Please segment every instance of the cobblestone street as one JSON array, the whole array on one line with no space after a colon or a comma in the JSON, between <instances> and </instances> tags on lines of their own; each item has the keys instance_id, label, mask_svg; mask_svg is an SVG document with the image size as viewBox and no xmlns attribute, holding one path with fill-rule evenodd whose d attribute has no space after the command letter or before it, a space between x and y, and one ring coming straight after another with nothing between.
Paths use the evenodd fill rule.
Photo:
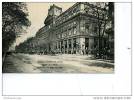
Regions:
<instances>
[{"instance_id":1,"label":"cobblestone street","mask_svg":"<svg viewBox=\"0 0 134 100\"><path fill-rule=\"evenodd\" d=\"M3 72L6 73L113 73L114 71L114 63L107 62L102 60L96 60L90 58L92 57L85 55L65 55L67 54L59 55L39 55L35 54L31 55L29 54L25 54L17 53L19 54L15 54L7 55L3 64Z\"/></svg>"}]
</instances>

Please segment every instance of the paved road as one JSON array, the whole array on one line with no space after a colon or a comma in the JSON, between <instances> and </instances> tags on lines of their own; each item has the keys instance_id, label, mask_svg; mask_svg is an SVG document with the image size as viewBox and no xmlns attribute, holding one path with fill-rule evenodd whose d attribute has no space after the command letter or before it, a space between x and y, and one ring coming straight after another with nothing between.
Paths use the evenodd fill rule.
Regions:
<instances>
[{"instance_id":1,"label":"paved road","mask_svg":"<svg viewBox=\"0 0 134 100\"><path fill-rule=\"evenodd\" d=\"M21 53L17 54L12 54L7 56L3 65L3 72L14 73L113 73L114 71L114 64L112 63L96 60L93 60L89 57L91 56L75 55L65 55L67 54L61 55L53 55L55 56L49 55L39 55L33 54L35 55L24 54L20 54Z\"/></svg>"}]
</instances>

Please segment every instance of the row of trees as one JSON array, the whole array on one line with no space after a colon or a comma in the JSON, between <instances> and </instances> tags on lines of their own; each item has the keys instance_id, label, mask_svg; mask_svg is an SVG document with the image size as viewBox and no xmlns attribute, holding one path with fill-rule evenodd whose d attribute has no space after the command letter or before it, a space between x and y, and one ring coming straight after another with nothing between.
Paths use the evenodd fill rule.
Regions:
<instances>
[{"instance_id":1,"label":"row of trees","mask_svg":"<svg viewBox=\"0 0 134 100\"><path fill-rule=\"evenodd\" d=\"M9 49L15 41L17 37L21 35L22 33L26 33L26 27L30 26L30 22L27 17L28 15L27 7L26 3L20 2L3 2L2 5L2 56L4 61L4 58L7 52L9 52Z\"/></svg>"},{"instance_id":2,"label":"row of trees","mask_svg":"<svg viewBox=\"0 0 134 100\"><path fill-rule=\"evenodd\" d=\"M32 54L36 54L34 53L38 54L42 54L40 53L46 54L47 52L47 47L44 46L46 45L41 44L43 45L39 44L37 44L39 43L34 41L38 41L36 39L36 35L35 37L31 37L27 39L27 40L22 43L20 43L17 47L16 45L15 51L19 53L23 53Z\"/></svg>"}]
</instances>

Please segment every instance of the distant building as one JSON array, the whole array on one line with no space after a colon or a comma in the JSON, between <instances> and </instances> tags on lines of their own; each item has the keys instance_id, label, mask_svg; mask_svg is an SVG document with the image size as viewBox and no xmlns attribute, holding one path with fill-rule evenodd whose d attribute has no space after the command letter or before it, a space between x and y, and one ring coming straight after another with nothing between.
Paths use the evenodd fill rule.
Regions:
<instances>
[{"instance_id":1,"label":"distant building","mask_svg":"<svg viewBox=\"0 0 134 100\"><path fill-rule=\"evenodd\" d=\"M62 12L62 8L59 7L55 5L50 6L47 17L44 22L45 25L38 31L36 35L36 40L35 38L34 42L37 47L45 47L42 49L48 52L62 53L69 54L88 54L92 52L96 47L97 49L99 44L98 29L98 17L95 11L99 11L102 12L100 16L99 14L99 19L103 24L103 15L105 14L105 10L94 3L95 4L84 2L82 3L76 3L71 7L64 12ZM106 38L104 37L102 38L101 39L101 43L102 47L105 47L106 43Z\"/></svg>"}]
</instances>

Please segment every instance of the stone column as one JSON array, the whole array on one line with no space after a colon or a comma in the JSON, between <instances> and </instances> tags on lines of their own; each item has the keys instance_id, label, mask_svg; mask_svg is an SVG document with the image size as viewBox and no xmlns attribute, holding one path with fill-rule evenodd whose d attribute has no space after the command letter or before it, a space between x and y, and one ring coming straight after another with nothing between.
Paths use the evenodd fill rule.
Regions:
<instances>
[{"instance_id":1,"label":"stone column","mask_svg":"<svg viewBox=\"0 0 134 100\"><path fill-rule=\"evenodd\" d=\"M85 54L85 38L80 38L80 54Z\"/></svg>"},{"instance_id":2,"label":"stone column","mask_svg":"<svg viewBox=\"0 0 134 100\"><path fill-rule=\"evenodd\" d=\"M60 44L59 51L61 54L61 41L59 41Z\"/></svg>"},{"instance_id":3,"label":"stone column","mask_svg":"<svg viewBox=\"0 0 134 100\"><path fill-rule=\"evenodd\" d=\"M94 38L89 38L89 46L90 54L92 52L94 44Z\"/></svg>"},{"instance_id":4,"label":"stone column","mask_svg":"<svg viewBox=\"0 0 134 100\"><path fill-rule=\"evenodd\" d=\"M68 53L69 45L68 42L68 38L67 40L67 55Z\"/></svg>"},{"instance_id":5,"label":"stone column","mask_svg":"<svg viewBox=\"0 0 134 100\"><path fill-rule=\"evenodd\" d=\"M63 40L63 52L65 55L65 40Z\"/></svg>"},{"instance_id":6,"label":"stone column","mask_svg":"<svg viewBox=\"0 0 134 100\"><path fill-rule=\"evenodd\" d=\"M78 37L76 40L76 54L80 54L80 39Z\"/></svg>"},{"instance_id":7,"label":"stone column","mask_svg":"<svg viewBox=\"0 0 134 100\"><path fill-rule=\"evenodd\" d=\"M59 47L58 40L56 43L56 53L58 53Z\"/></svg>"},{"instance_id":8,"label":"stone column","mask_svg":"<svg viewBox=\"0 0 134 100\"><path fill-rule=\"evenodd\" d=\"M73 54L73 39L71 39L71 54Z\"/></svg>"},{"instance_id":9,"label":"stone column","mask_svg":"<svg viewBox=\"0 0 134 100\"><path fill-rule=\"evenodd\" d=\"M70 54L72 54L72 47L73 43L72 45L72 39L70 39L71 41L71 45L70 52L71 50Z\"/></svg>"}]
</instances>

